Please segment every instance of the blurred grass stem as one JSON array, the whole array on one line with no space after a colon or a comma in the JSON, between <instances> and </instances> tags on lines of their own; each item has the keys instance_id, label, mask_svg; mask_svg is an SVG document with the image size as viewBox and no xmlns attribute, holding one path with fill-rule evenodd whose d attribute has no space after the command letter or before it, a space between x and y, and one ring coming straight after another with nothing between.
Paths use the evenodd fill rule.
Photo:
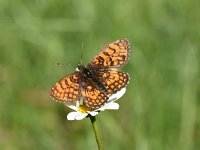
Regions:
<instances>
[{"instance_id":1,"label":"blurred grass stem","mask_svg":"<svg viewBox=\"0 0 200 150\"><path fill-rule=\"evenodd\" d=\"M98 127L97 123L96 118L95 116L90 116L90 118L93 128L95 135L96 140L98 147L99 150L103 150L103 146L101 137Z\"/></svg>"}]
</instances>

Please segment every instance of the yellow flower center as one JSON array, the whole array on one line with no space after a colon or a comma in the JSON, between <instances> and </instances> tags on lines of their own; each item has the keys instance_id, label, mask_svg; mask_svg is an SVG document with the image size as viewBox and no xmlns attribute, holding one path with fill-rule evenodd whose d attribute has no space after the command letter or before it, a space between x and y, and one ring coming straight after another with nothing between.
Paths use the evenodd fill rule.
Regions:
<instances>
[{"instance_id":1,"label":"yellow flower center","mask_svg":"<svg viewBox=\"0 0 200 150\"><path fill-rule=\"evenodd\" d=\"M85 105L80 105L78 108L78 110L82 113L86 113L87 111L91 111L96 110Z\"/></svg>"}]
</instances>

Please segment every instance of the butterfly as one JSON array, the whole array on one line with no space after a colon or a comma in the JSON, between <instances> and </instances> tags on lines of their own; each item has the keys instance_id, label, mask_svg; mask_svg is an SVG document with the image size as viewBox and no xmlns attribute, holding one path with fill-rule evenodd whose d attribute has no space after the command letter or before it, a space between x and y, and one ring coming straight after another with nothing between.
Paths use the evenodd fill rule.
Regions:
<instances>
[{"instance_id":1,"label":"butterfly","mask_svg":"<svg viewBox=\"0 0 200 150\"><path fill-rule=\"evenodd\" d=\"M82 64L78 64L75 72L66 76L62 79L57 82L51 89L50 94L53 99L60 102L69 103L73 103L81 99L82 99L84 104L88 107L93 108L98 108L105 104L108 100L110 96L116 93L126 86L129 81L129 77L128 73L122 72L121 67L128 63L129 58L130 54L130 48L128 40L124 38L113 42L109 44L92 59L86 66Z\"/></svg>"}]
</instances>

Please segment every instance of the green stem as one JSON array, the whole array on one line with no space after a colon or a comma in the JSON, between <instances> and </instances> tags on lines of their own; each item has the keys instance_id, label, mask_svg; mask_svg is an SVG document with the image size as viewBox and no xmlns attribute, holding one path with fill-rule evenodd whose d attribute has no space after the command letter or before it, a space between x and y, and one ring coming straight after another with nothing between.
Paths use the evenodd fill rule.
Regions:
<instances>
[{"instance_id":1,"label":"green stem","mask_svg":"<svg viewBox=\"0 0 200 150\"><path fill-rule=\"evenodd\" d=\"M96 118L95 116L90 116L90 118L93 128L95 135L96 140L98 147L99 150L103 150L103 146L100 134L97 123Z\"/></svg>"}]
</instances>

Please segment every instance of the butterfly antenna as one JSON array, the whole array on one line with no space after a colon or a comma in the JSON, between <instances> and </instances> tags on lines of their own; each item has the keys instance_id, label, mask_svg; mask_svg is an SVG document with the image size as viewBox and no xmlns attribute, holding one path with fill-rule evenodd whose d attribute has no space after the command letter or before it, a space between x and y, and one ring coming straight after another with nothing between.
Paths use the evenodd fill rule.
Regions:
<instances>
[{"instance_id":1,"label":"butterfly antenna","mask_svg":"<svg viewBox=\"0 0 200 150\"><path fill-rule=\"evenodd\" d=\"M56 66L59 67L67 67L67 64L62 64L60 62L56 62ZM68 64L70 66L72 64Z\"/></svg>"},{"instance_id":2,"label":"butterfly antenna","mask_svg":"<svg viewBox=\"0 0 200 150\"><path fill-rule=\"evenodd\" d=\"M80 64L83 64L83 59L82 52L81 50L81 55ZM81 45L82 50L83 50L84 44L83 42Z\"/></svg>"},{"instance_id":3,"label":"butterfly antenna","mask_svg":"<svg viewBox=\"0 0 200 150\"><path fill-rule=\"evenodd\" d=\"M80 64L83 64L82 57L82 51L81 54Z\"/></svg>"}]
</instances>

